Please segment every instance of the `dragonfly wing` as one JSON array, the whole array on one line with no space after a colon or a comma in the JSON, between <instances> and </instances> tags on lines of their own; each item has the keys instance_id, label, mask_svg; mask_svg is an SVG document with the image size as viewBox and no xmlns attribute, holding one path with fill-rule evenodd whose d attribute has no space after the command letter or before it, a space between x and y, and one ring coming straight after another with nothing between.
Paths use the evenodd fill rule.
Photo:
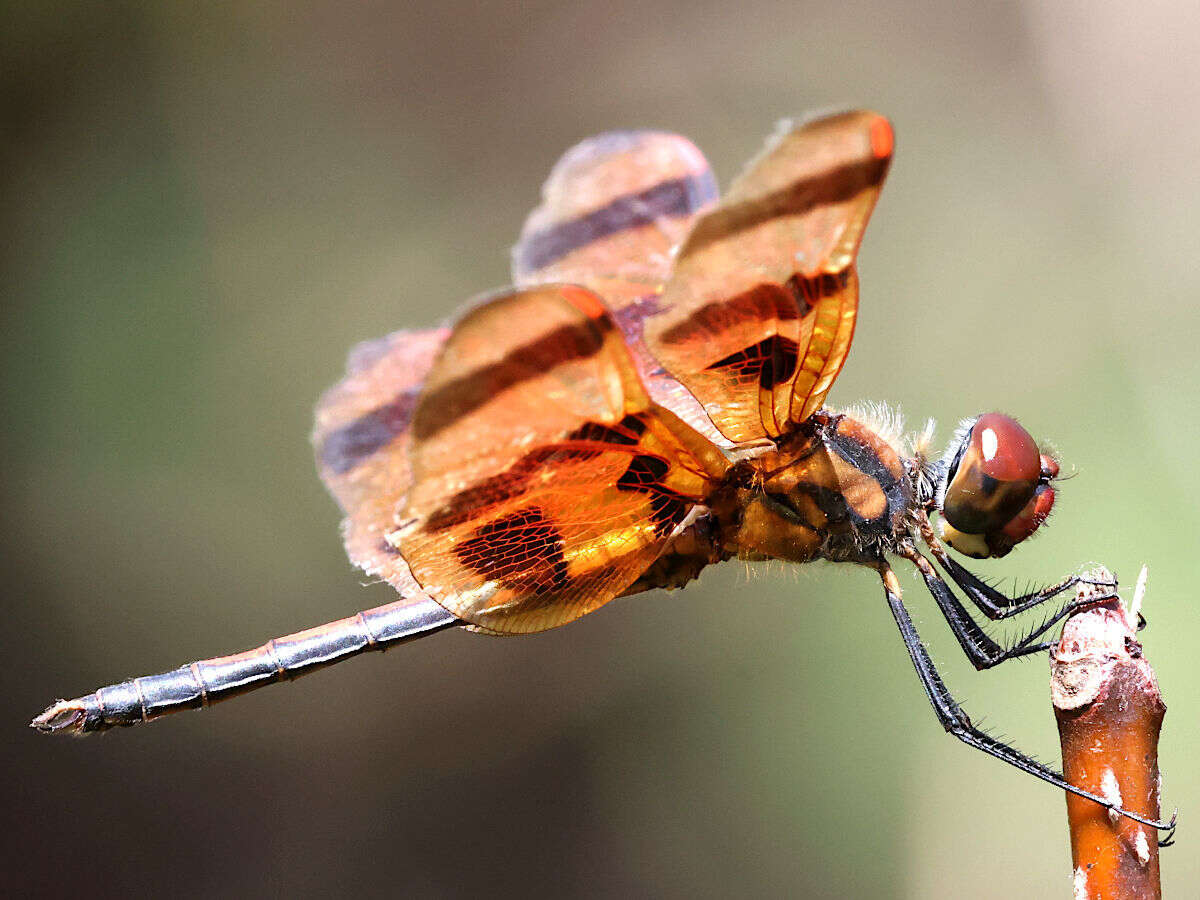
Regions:
<instances>
[{"instance_id":1,"label":"dragonfly wing","mask_svg":"<svg viewBox=\"0 0 1200 900\"><path fill-rule=\"evenodd\" d=\"M402 331L358 345L351 351L344 379L324 394L317 406L313 439L320 476L346 515L342 530L349 559L369 574L385 579L405 597L425 596L396 548L384 536L395 528L397 507L412 483L408 453L411 420L424 379L449 332L448 328L421 331Z\"/></svg>"},{"instance_id":2,"label":"dragonfly wing","mask_svg":"<svg viewBox=\"0 0 1200 900\"><path fill-rule=\"evenodd\" d=\"M539 285L488 298L458 321L428 374L412 423L413 486L401 509L399 526L387 539L399 549L427 593L460 618L491 632L533 632L564 624L601 606L636 581L726 468L725 457L684 422L649 398L615 320L595 293L576 285Z\"/></svg>"},{"instance_id":3,"label":"dragonfly wing","mask_svg":"<svg viewBox=\"0 0 1200 900\"><path fill-rule=\"evenodd\" d=\"M661 298L660 311L645 322L647 346L662 364L700 400L713 422L730 441L741 442L777 436L818 409L847 356L856 317L858 290L855 256L891 159L893 140L890 124L879 114L861 111L816 118L798 125L786 123L715 209L699 217L678 253L672 275Z\"/></svg>"},{"instance_id":4,"label":"dragonfly wing","mask_svg":"<svg viewBox=\"0 0 1200 900\"><path fill-rule=\"evenodd\" d=\"M646 350L641 333L644 318L660 309L660 292L671 271L674 254L698 215L712 208L718 196L716 181L704 156L689 140L678 135L648 130L604 133L585 140L562 155L543 187L541 204L529 214L512 254L513 280L517 286L568 282L588 287L603 298L623 332L643 380L655 401L671 409L716 443L725 443L695 398L662 368Z\"/></svg>"}]
</instances>

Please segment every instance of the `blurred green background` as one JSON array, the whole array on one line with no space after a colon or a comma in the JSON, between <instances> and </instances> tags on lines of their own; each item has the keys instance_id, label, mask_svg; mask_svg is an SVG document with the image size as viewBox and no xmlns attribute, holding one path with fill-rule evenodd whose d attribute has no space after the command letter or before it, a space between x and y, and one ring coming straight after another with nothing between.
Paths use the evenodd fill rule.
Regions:
<instances>
[{"instance_id":1,"label":"blurred green background","mask_svg":"<svg viewBox=\"0 0 1200 900\"><path fill-rule=\"evenodd\" d=\"M1162 749L1166 805L1182 808L1179 845L1162 857L1167 896L1193 896L1200 871L1200 787L1194 570L1200 520L1197 211L1200 206L1200 11L1195 4L787 2L323 3L289 5L7 3L3 9L2 156L4 536L3 863L7 893L180 896L521 896L1069 897L1070 865L1062 794L944 736L927 705L870 572L726 564L684 592L623 600L568 628L516 641L451 633L153 726L81 741L40 739L23 724L53 698L224 652L389 600L386 586L363 586L340 550L337 510L316 479L308 439L313 404L355 341L443 320L462 300L507 281L507 250L558 153L590 132L652 126L691 135L726 184L782 117L829 105L870 105L894 118L899 151L861 257L863 296L856 345L831 401L901 401L913 427L936 416L944 442L957 418L994 407L1016 414L1078 469L1045 536L980 573L1045 584L1091 560L1108 564L1130 589L1142 561L1151 564L1145 643L1169 704ZM1033 753L1058 760L1044 657L979 675L969 669L929 599L907 578L920 626L970 712Z\"/></svg>"}]
</instances>

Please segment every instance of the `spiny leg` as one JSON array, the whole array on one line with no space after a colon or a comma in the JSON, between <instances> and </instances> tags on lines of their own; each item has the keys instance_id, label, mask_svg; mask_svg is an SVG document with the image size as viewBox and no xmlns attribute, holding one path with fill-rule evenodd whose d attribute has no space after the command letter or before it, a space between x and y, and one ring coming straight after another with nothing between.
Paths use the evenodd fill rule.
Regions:
<instances>
[{"instance_id":1,"label":"spiny leg","mask_svg":"<svg viewBox=\"0 0 1200 900\"><path fill-rule=\"evenodd\" d=\"M982 670L996 665L1005 659L1005 649L985 633L926 559L912 547L901 549L901 555L914 563L963 651L977 670Z\"/></svg>"},{"instance_id":2,"label":"spiny leg","mask_svg":"<svg viewBox=\"0 0 1200 900\"><path fill-rule=\"evenodd\" d=\"M913 562L967 657L977 670L988 669L1010 659L1021 657L1048 649L1053 642L1034 642L1067 615L1113 598L1115 594L1102 595L1066 604L1044 622L1010 646L1002 646L983 631L929 561L911 546L901 547L900 555Z\"/></svg>"},{"instance_id":3,"label":"spiny leg","mask_svg":"<svg viewBox=\"0 0 1200 900\"><path fill-rule=\"evenodd\" d=\"M945 729L961 741L1063 790L1097 803L1107 809L1150 827L1169 832L1163 840L1169 842L1175 826L1174 816L1170 822L1158 822L1128 811L1099 796L1068 783L1062 774L1045 766L1005 743L993 738L976 728L954 698L937 671L904 605L898 579L889 566L881 565L879 569L885 590L886 598L920 681L939 721Z\"/></svg>"},{"instance_id":4,"label":"spiny leg","mask_svg":"<svg viewBox=\"0 0 1200 900\"><path fill-rule=\"evenodd\" d=\"M990 620L999 620L1019 614L1042 604L1081 583L1095 584L1100 587L1111 587L1115 589L1115 584L1094 582L1079 576L1071 576L1049 587L1014 597L1009 597L985 583L952 558L941 543L926 515L921 513L919 523L921 536L935 558L972 604Z\"/></svg>"}]
</instances>

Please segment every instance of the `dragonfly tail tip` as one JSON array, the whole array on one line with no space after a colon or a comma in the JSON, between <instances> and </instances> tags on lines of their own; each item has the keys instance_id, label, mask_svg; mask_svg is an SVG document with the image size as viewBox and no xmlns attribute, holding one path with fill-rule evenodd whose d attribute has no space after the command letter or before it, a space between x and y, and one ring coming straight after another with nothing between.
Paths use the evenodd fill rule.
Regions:
<instances>
[{"instance_id":1,"label":"dragonfly tail tip","mask_svg":"<svg viewBox=\"0 0 1200 900\"><path fill-rule=\"evenodd\" d=\"M60 733L79 734L83 733L86 716L86 709L77 701L59 700L33 719L30 723L30 727L42 733Z\"/></svg>"}]
</instances>

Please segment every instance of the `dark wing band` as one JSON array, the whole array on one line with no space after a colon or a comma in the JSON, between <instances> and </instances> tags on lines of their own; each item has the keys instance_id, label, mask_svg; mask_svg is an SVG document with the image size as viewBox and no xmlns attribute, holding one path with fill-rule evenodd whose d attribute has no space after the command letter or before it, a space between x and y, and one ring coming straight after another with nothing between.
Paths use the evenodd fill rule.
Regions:
<instances>
[{"instance_id":1,"label":"dark wing band","mask_svg":"<svg viewBox=\"0 0 1200 900\"><path fill-rule=\"evenodd\" d=\"M385 535L395 528L397 506L412 484L408 453L411 421L423 381L450 330L436 329L424 331L400 332L358 345L350 354L344 379L324 394L318 404L313 438L319 474L344 511L343 536L350 561L370 574L385 579L407 600L425 596L396 548L385 540Z\"/></svg>"}]
</instances>

